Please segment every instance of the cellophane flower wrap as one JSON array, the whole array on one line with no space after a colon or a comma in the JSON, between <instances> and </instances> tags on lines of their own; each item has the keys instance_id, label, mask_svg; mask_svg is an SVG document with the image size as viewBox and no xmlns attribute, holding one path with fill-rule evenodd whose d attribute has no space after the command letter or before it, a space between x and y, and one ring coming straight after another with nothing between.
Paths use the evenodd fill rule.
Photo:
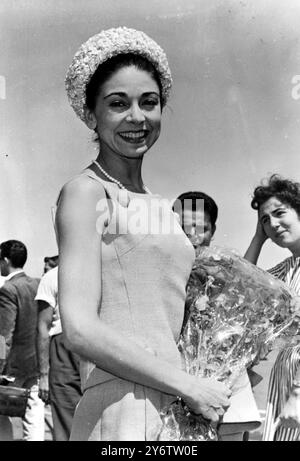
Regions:
<instances>
[{"instance_id":1,"label":"cellophane flower wrap","mask_svg":"<svg viewBox=\"0 0 300 461\"><path fill-rule=\"evenodd\" d=\"M213 377L224 382L231 387L246 367L250 366L264 344L274 341L277 337L284 337L288 343L298 330L297 318L293 313L293 294L284 283L242 258L233 250L216 247L202 247L197 250L197 254L187 287L187 296L184 325L178 346L183 358L187 373L201 377ZM179 399L162 412L163 425L158 440L198 440L202 441L217 440L217 432L206 419L195 418L182 401Z\"/></svg>"}]
</instances>

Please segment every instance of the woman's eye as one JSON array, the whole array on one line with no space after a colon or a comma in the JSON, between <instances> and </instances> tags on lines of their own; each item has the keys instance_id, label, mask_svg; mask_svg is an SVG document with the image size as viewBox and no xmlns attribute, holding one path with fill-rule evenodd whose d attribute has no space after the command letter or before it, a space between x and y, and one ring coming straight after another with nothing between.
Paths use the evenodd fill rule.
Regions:
<instances>
[{"instance_id":1,"label":"woman's eye","mask_svg":"<svg viewBox=\"0 0 300 461\"><path fill-rule=\"evenodd\" d=\"M153 108L151 107L154 107L158 105L158 100L154 99L147 99L143 101L143 105Z\"/></svg>"},{"instance_id":2,"label":"woman's eye","mask_svg":"<svg viewBox=\"0 0 300 461\"><path fill-rule=\"evenodd\" d=\"M116 108L122 108L126 106L125 102L121 101L112 101L110 104L111 107Z\"/></svg>"}]
</instances>

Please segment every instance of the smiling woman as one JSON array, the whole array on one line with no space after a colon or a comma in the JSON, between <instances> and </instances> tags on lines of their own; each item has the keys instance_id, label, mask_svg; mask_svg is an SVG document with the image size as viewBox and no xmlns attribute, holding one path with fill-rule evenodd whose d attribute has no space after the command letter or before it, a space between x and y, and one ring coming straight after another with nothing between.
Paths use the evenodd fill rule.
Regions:
<instances>
[{"instance_id":1,"label":"smiling woman","mask_svg":"<svg viewBox=\"0 0 300 461\"><path fill-rule=\"evenodd\" d=\"M150 62L141 56L130 53L116 56L98 67L87 86L86 93L86 117L89 128L94 129L101 144L101 163L105 164L110 153L120 152L125 156L134 157L143 155L154 143L158 138L160 132L161 112L164 103L161 95L162 88L158 73Z\"/></svg>"},{"instance_id":2,"label":"smiling woman","mask_svg":"<svg viewBox=\"0 0 300 461\"><path fill-rule=\"evenodd\" d=\"M251 262L256 263L265 242L269 237L277 245L290 251L293 255L268 271L285 283L300 297L300 184L273 174L265 185L258 186L255 190L251 205L258 213L258 222L256 232L244 257ZM300 441L300 344L293 347L288 347L279 353L271 373L269 384L267 410L263 440L286 441ZM299 309L299 298L296 298L296 305Z\"/></svg>"},{"instance_id":3,"label":"smiling woman","mask_svg":"<svg viewBox=\"0 0 300 461\"><path fill-rule=\"evenodd\" d=\"M122 60L119 60L119 65L127 66L116 70L112 77L100 86L94 106L90 105L87 111L88 126L96 131L101 147L98 161L106 165L109 158L118 156L132 158L141 158L155 142L158 138L160 131L161 116L160 95L159 86L149 73L136 67L125 55ZM130 183L129 178L125 178L121 182Z\"/></svg>"},{"instance_id":4,"label":"smiling woman","mask_svg":"<svg viewBox=\"0 0 300 461\"><path fill-rule=\"evenodd\" d=\"M275 243L283 248L287 248L296 256L300 256L300 220L297 211L288 204L283 203L283 202L275 197L271 197L260 206L258 213L260 222L267 237L268 237Z\"/></svg>"},{"instance_id":5,"label":"smiling woman","mask_svg":"<svg viewBox=\"0 0 300 461\"><path fill-rule=\"evenodd\" d=\"M81 376L84 392L75 414L71 440L156 440L161 425L160 410L178 396L182 397L191 410L217 422L228 405L230 392L225 385L211 378L199 379L184 372L176 344L182 327L185 299L185 289L194 258L194 251L170 208L166 210L164 201L156 195L152 195L143 183L141 171L143 158L159 137L162 112L167 100L172 81L167 59L162 49L144 33L125 28L119 28L101 32L84 43L75 56L67 74L66 86L70 102L76 113L88 127L96 132L99 144L99 155L92 164L63 187L58 203L57 222L60 261L59 270L59 300L63 328L70 347L82 357ZM144 205L136 221L142 224L142 233L123 225L142 200ZM166 222L174 232L158 232L151 229L164 229Z\"/></svg>"}]
</instances>

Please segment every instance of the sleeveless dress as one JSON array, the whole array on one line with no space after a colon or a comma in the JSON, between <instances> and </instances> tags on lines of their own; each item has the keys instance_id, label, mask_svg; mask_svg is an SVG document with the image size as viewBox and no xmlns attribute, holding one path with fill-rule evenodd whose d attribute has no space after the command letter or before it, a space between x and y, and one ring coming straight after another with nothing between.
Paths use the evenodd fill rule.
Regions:
<instances>
[{"instance_id":1,"label":"sleeveless dress","mask_svg":"<svg viewBox=\"0 0 300 461\"><path fill-rule=\"evenodd\" d=\"M285 348L278 355L271 372L268 391L266 417L263 436L263 441L300 441L300 428L291 429L282 427L279 424L276 428L276 420L279 416L289 396L292 389L292 383L295 376L296 372L300 365L300 342L298 345ZM271 274L285 282L296 294L300 296L300 257L292 257L286 259L273 268L269 270Z\"/></svg>"},{"instance_id":2,"label":"sleeveless dress","mask_svg":"<svg viewBox=\"0 0 300 461\"><path fill-rule=\"evenodd\" d=\"M193 247L183 232L170 206L160 196L149 194L141 194L120 190L116 184L100 179L92 170L84 170L83 174L98 182L105 192L107 198L106 203L110 210L110 218L103 235L99 237L102 250L102 296L98 314L101 320L144 349L180 369L182 368L180 355L176 345L182 326L186 293L185 289L195 256ZM161 427L160 410L176 398L151 388L125 380L97 367L93 363L81 361L81 377L84 394L76 409L70 440L126 441L135 440L155 440ZM97 208L101 213L104 204L98 202Z\"/></svg>"}]
</instances>

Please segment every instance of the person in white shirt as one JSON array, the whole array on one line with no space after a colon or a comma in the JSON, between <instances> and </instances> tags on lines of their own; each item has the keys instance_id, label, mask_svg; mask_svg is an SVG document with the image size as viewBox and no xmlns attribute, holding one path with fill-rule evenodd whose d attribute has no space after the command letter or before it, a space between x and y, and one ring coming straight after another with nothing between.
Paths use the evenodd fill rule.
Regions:
<instances>
[{"instance_id":1,"label":"person in white shirt","mask_svg":"<svg viewBox=\"0 0 300 461\"><path fill-rule=\"evenodd\" d=\"M55 441L65 441L69 440L73 417L76 406L81 396L80 378L79 371L79 357L72 353L66 348L63 337L57 300L58 294L58 268L55 267L44 274L39 285L36 297L39 306L38 325L38 353L40 377L39 386L39 396L46 404L50 403L53 422L53 437Z\"/></svg>"}]
</instances>

